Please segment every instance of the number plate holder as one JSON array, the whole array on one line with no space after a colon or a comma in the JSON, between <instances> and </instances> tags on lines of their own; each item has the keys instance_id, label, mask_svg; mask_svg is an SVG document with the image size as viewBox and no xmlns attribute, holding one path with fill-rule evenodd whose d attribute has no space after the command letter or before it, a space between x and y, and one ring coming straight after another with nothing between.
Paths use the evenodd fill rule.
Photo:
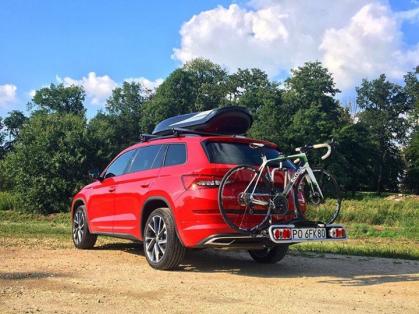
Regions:
<instances>
[{"instance_id":1,"label":"number plate holder","mask_svg":"<svg viewBox=\"0 0 419 314\"><path fill-rule=\"evenodd\" d=\"M293 228L292 231L292 239L295 240L323 240L327 238L326 233L326 228Z\"/></svg>"},{"instance_id":2,"label":"number plate holder","mask_svg":"<svg viewBox=\"0 0 419 314\"><path fill-rule=\"evenodd\" d=\"M336 238L331 235L331 231L337 228L345 229L340 225L321 225L314 227L297 227L293 225L273 225L268 228L269 237L272 242L279 243L295 243L313 241L347 240L346 231L341 238Z\"/></svg>"}]
</instances>

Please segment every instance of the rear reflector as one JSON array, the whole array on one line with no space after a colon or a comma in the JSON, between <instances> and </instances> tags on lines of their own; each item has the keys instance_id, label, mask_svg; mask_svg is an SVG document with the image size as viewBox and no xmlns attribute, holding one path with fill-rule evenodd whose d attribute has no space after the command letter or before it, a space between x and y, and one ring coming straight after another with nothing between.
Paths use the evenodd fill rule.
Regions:
<instances>
[{"instance_id":1,"label":"rear reflector","mask_svg":"<svg viewBox=\"0 0 419 314\"><path fill-rule=\"evenodd\" d=\"M275 240L287 240L291 239L292 234L291 229L287 228L278 228L273 231L273 235Z\"/></svg>"},{"instance_id":2,"label":"rear reflector","mask_svg":"<svg viewBox=\"0 0 419 314\"><path fill-rule=\"evenodd\" d=\"M329 237L337 239L344 238L346 237L346 233L344 228L340 228L341 227L337 228L331 228L329 231Z\"/></svg>"}]
</instances>

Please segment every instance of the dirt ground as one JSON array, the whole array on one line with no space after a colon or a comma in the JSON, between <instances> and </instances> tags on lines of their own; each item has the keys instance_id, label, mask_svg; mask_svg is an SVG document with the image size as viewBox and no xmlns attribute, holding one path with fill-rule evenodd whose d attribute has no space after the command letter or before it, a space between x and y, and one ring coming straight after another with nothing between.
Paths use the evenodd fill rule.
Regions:
<instances>
[{"instance_id":1,"label":"dirt ground","mask_svg":"<svg viewBox=\"0 0 419 314\"><path fill-rule=\"evenodd\" d=\"M134 313L161 312L272 313L322 313L326 312L399 313L419 313L419 262L412 261L332 255L290 255L277 265L264 265L253 263L246 252L198 251L189 252L184 264L178 271L167 272L154 270L148 266L140 245L132 243L104 244L93 250L83 251L67 248L57 249L18 247L0 247L0 313Z\"/></svg>"}]
</instances>

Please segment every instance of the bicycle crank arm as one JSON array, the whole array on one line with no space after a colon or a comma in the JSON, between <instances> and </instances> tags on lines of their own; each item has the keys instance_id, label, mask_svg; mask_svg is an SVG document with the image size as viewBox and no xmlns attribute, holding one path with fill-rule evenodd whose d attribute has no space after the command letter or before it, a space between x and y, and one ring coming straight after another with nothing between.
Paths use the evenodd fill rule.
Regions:
<instances>
[{"instance_id":1,"label":"bicycle crank arm","mask_svg":"<svg viewBox=\"0 0 419 314\"><path fill-rule=\"evenodd\" d=\"M251 198L250 202L255 205L265 206L269 205L269 202L255 199Z\"/></svg>"}]
</instances>

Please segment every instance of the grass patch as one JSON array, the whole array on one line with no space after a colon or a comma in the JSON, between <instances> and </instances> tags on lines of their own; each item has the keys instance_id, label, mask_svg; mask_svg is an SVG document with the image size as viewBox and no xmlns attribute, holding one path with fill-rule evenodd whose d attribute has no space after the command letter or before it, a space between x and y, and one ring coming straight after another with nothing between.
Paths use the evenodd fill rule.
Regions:
<instances>
[{"instance_id":1,"label":"grass patch","mask_svg":"<svg viewBox=\"0 0 419 314\"><path fill-rule=\"evenodd\" d=\"M318 242L293 245L290 250L306 252L330 253L400 258L419 260L419 199L414 197L394 200L391 195L380 197L371 194L357 195L353 198L343 201L342 214L338 221L344 224L348 229L349 240L340 242ZM69 213L52 214L47 216L8 210L0 210L0 246L27 245L42 245L50 247L71 247L71 226ZM120 240L101 238L100 242L107 243ZM0 193L0 202L8 197L6 193Z\"/></svg>"},{"instance_id":2,"label":"grass patch","mask_svg":"<svg viewBox=\"0 0 419 314\"><path fill-rule=\"evenodd\" d=\"M291 246L292 251L306 252L327 253L378 257L398 258L415 260L419 260L419 243L411 240L374 238L357 239L350 239L346 241L338 242L325 242L303 243Z\"/></svg>"},{"instance_id":3,"label":"grass patch","mask_svg":"<svg viewBox=\"0 0 419 314\"><path fill-rule=\"evenodd\" d=\"M419 227L419 200L415 198L408 198L401 200L395 200L378 197L373 197L369 196L364 199L345 199L342 203L342 211L339 218L340 222L361 223L372 225L378 225L410 227Z\"/></svg>"},{"instance_id":4,"label":"grass patch","mask_svg":"<svg viewBox=\"0 0 419 314\"><path fill-rule=\"evenodd\" d=\"M51 237L60 237L58 238L70 237L71 231L71 227L69 214L67 213L52 214L47 216L8 210L9 211L0 211L0 236L28 238L32 237L36 238Z\"/></svg>"},{"instance_id":5,"label":"grass patch","mask_svg":"<svg viewBox=\"0 0 419 314\"><path fill-rule=\"evenodd\" d=\"M0 211L13 210L15 207L16 201L15 196L8 192L0 192Z\"/></svg>"},{"instance_id":6,"label":"grass patch","mask_svg":"<svg viewBox=\"0 0 419 314\"><path fill-rule=\"evenodd\" d=\"M292 250L326 253L373 256L412 259L419 260L419 196L405 196L401 197L396 194L386 194L379 196L373 193L358 193L352 197L345 199L342 203L342 210L337 222L344 224L348 232L349 240L340 242L325 242L303 243L291 247Z\"/></svg>"}]
</instances>

